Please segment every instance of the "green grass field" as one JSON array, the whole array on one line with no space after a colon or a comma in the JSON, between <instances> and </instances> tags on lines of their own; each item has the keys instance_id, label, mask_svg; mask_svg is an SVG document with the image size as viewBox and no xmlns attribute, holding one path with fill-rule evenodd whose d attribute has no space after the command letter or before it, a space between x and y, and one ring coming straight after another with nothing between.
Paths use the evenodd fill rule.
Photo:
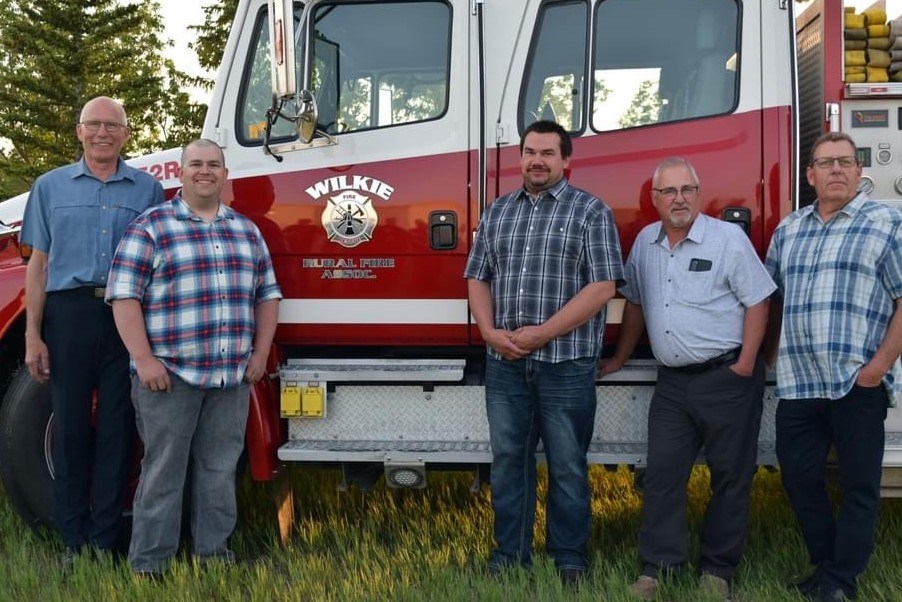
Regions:
<instances>
[{"instance_id":1,"label":"green grass field","mask_svg":"<svg viewBox=\"0 0 902 602\"><path fill-rule=\"evenodd\" d=\"M0 490L0 601L4 601L237 600L405 600L418 601L469 600L509 601L532 600L629 600L626 587L636 577L636 538L642 502L632 488L632 474L624 468L611 474L598 467L592 469L593 521L591 540L592 571L589 580L578 591L564 590L542 552L544 517L541 504L537 534L538 562L531 572L515 572L495 582L484 574L484 563L491 546L491 513L488 489L470 493L471 476L464 474L431 474L427 490L391 490L380 484L374 491L339 493L336 472L293 471L297 524L288 547L279 546L270 489L246 482L240 491L242 518L231 547L247 562L237 567L197 566L182 555L162 582L134 581L126 564L88 557L79 558L74 571L66 576L60 569L61 544L54 535L37 535L22 525ZM777 475L760 470L755 481L748 548L734 588L737 601L801 600L784 589L786 578L806 569L806 558ZM859 600L902 600L902 500L888 499L882 505L876 553L860 584ZM691 572L665 584L661 600L684 601L702 600ZM707 472L700 468L691 479L690 520L696 531L707 497Z\"/></svg>"}]
</instances>

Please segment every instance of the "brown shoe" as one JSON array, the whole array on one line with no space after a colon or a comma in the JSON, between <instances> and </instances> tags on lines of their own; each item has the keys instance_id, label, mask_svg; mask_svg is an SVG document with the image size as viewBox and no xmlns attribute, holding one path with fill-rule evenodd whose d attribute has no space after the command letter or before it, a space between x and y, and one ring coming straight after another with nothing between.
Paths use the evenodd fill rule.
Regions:
<instances>
[{"instance_id":1,"label":"brown shoe","mask_svg":"<svg viewBox=\"0 0 902 602\"><path fill-rule=\"evenodd\" d=\"M728 581L715 575L708 573L703 573L700 578L700 590L707 598L725 601L730 601L730 585Z\"/></svg>"},{"instance_id":2,"label":"brown shoe","mask_svg":"<svg viewBox=\"0 0 902 602\"><path fill-rule=\"evenodd\" d=\"M658 581L656 578L645 575L641 575L634 583L629 586L628 591L635 597L642 600L654 600L657 598L658 590Z\"/></svg>"}]
</instances>

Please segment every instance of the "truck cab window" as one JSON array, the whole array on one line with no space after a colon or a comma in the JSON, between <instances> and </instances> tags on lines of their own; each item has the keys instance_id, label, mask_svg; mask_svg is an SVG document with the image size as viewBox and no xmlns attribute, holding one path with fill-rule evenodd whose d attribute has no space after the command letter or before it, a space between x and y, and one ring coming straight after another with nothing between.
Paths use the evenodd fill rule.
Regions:
<instances>
[{"instance_id":1,"label":"truck cab window","mask_svg":"<svg viewBox=\"0 0 902 602\"><path fill-rule=\"evenodd\" d=\"M450 51L450 6L440 1L398 2L336 4L324 3L317 6L313 16L314 32L311 83L318 105L320 128L331 135L435 119L444 114L448 102Z\"/></svg>"},{"instance_id":2,"label":"truck cab window","mask_svg":"<svg viewBox=\"0 0 902 602\"><path fill-rule=\"evenodd\" d=\"M266 10L261 10L256 19L254 30L254 36L242 81L241 92L236 114L237 125L236 130L238 140L244 144L262 144L265 125L265 112L272 104L270 37ZM273 126L273 140L286 140L296 137L295 129L289 121L279 120ZM295 31L299 31L299 22L303 5L295 2ZM302 63L302 55L299 51L296 56L297 66Z\"/></svg>"},{"instance_id":3,"label":"truck cab window","mask_svg":"<svg viewBox=\"0 0 902 602\"><path fill-rule=\"evenodd\" d=\"M521 96L518 125L521 132L530 124L541 119L549 119L557 122L570 132L577 132L583 129L586 72L587 6L585 1L548 2L541 7L531 46L524 84Z\"/></svg>"},{"instance_id":4,"label":"truck cab window","mask_svg":"<svg viewBox=\"0 0 902 602\"><path fill-rule=\"evenodd\" d=\"M737 72L739 65L739 11L735 0L708 0L704 2L681 0L602 0L596 7L593 59L593 79L592 128L598 131L608 131L728 113L734 109L738 99Z\"/></svg>"}]
</instances>

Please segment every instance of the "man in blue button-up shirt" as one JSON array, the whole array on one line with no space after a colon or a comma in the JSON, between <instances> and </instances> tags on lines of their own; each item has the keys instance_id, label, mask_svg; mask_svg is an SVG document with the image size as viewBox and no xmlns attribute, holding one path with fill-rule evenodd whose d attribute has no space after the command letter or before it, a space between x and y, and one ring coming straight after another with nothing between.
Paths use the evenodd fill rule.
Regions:
<instances>
[{"instance_id":1,"label":"man in blue button-up shirt","mask_svg":"<svg viewBox=\"0 0 902 602\"><path fill-rule=\"evenodd\" d=\"M791 585L814 600L838 600L856 597L858 575L864 571L873 550L880 493L886 410L902 390L902 241L902 212L881 203L873 202L857 190L861 175L856 146L847 133L829 132L815 142L805 175L818 194L816 202L787 216L775 230L765 264L778 286L777 318L782 318L776 366L778 406L776 414L776 447L783 483L798 520L814 572ZM836 446L842 502L836 518L826 491L826 458L831 445Z\"/></svg>"},{"instance_id":2,"label":"man in blue button-up shirt","mask_svg":"<svg viewBox=\"0 0 902 602\"><path fill-rule=\"evenodd\" d=\"M32 377L39 382L49 381L54 420L54 481L55 521L66 546L65 565L70 564L79 550L87 544L106 550L119 547L119 526L132 454L134 420L129 395L128 356L115 327L111 311L103 299L111 257L127 225L146 208L163 200L162 187L151 175L125 165L119 154L130 133L124 108L111 98L98 97L85 104L75 131L85 151L82 160L46 173L35 181L26 207L21 238L33 251L26 273L26 364ZM92 435L92 400L95 389L97 396L95 428Z\"/></svg>"}]
</instances>

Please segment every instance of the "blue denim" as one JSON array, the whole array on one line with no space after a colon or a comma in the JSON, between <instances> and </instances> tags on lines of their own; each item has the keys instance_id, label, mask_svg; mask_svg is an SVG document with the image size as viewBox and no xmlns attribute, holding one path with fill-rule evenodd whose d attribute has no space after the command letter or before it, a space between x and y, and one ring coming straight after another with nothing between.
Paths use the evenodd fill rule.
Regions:
<instances>
[{"instance_id":1,"label":"blue denim","mask_svg":"<svg viewBox=\"0 0 902 602\"><path fill-rule=\"evenodd\" d=\"M593 433L596 405L595 382L597 357L583 358L555 363L541 362L527 358L515 361L500 360L488 357L486 373L486 402L493 458L491 478L495 547L489 561L490 566L502 568L519 564L530 566L532 559L532 545L536 503L536 447L541 438L548 466L549 480L547 504L546 550L559 569L585 569L589 566L586 550L590 526L590 506L586 455Z\"/></svg>"},{"instance_id":2,"label":"blue denim","mask_svg":"<svg viewBox=\"0 0 902 602\"><path fill-rule=\"evenodd\" d=\"M133 571L162 572L178 550L184 489L190 474L190 495L187 503L190 513L192 553L201 560L231 557L226 543L237 522L235 487L236 464L243 449L249 401L249 388L247 384L221 389L202 389L192 386L170 372L172 392L152 391L142 386L136 376L132 376L132 398L135 408L137 427L145 448L139 484L134 503L133 527L129 558Z\"/></svg>"}]
</instances>

